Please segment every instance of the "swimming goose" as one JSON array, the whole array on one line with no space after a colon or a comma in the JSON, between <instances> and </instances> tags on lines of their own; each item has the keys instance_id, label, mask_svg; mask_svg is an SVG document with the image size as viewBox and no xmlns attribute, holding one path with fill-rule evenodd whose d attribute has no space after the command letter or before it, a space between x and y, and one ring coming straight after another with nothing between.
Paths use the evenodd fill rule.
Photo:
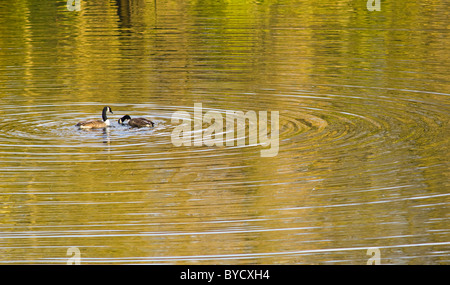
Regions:
<instances>
[{"instance_id":1,"label":"swimming goose","mask_svg":"<svg viewBox=\"0 0 450 285\"><path fill-rule=\"evenodd\" d=\"M155 124L151 121L147 119L143 118L136 118L130 119L132 118L128 115L126 115L121 118L118 121L119 124L124 124L128 123L131 127L139 127L137 128L146 127L153 127L154 125Z\"/></svg>"},{"instance_id":2,"label":"swimming goose","mask_svg":"<svg viewBox=\"0 0 450 285\"><path fill-rule=\"evenodd\" d=\"M107 112L113 113L110 107L108 106L103 107L102 116L103 121L97 120L89 120L80 122L75 125L79 127L79 128L86 129L100 128L104 128L110 126L110 122L108 118L107 117Z\"/></svg>"}]
</instances>

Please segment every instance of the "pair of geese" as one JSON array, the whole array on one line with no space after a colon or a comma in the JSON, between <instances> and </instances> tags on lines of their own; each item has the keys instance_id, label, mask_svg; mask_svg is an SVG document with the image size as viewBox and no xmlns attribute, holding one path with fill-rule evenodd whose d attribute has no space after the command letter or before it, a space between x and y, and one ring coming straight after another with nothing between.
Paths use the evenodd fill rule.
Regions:
<instances>
[{"instance_id":1,"label":"pair of geese","mask_svg":"<svg viewBox=\"0 0 450 285\"><path fill-rule=\"evenodd\" d=\"M89 120L80 122L75 125L82 129L94 129L105 128L110 126L110 121L107 117L107 112L113 113L109 106L104 106L102 113L102 117L103 121L97 120ZM132 118L128 115L126 115L118 120L118 123L124 125L128 123L131 127L139 127L137 128L146 127L153 127L154 123L148 119L142 118Z\"/></svg>"}]
</instances>

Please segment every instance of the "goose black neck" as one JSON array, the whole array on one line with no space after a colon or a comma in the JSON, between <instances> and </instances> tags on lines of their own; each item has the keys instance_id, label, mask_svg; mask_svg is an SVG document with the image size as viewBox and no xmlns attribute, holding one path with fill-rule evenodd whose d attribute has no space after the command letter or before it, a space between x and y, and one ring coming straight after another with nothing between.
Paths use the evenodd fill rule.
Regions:
<instances>
[{"instance_id":1,"label":"goose black neck","mask_svg":"<svg viewBox=\"0 0 450 285\"><path fill-rule=\"evenodd\" d=\"M107 113L108 107L104 107L103 111L102 112L102 117L103 121L105 121L109 118L107 118Z\"/></svg>"}]
</instances>

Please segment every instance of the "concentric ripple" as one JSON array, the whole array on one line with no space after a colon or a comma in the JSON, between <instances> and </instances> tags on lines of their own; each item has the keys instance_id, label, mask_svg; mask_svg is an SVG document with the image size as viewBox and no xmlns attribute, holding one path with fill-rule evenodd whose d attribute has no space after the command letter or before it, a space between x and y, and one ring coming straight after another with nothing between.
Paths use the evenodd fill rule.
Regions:
<instances>
[{"instance_id":1,"label":"concentric ripple","mask_svg":"<svg viewBox=\"0 0 450 285\"><path fill-rule=\"evenodd\" d=\"M298 244L294 250L279 248L275 250L248 251L239 247L229 254L219 250L211 254L199 249L172 254L161 252L159 256L147 257L146 253L107 258L108 247L95 247L97 257L85 259L92 263L173 263L235 260L239 263L262 261L267 262L290 262L292 256L312 261L332 256L336 260L349 253L355 256L362 246L334 248L316 234L338 237L345 234L346 228L335 225L328 227L318 226L323 215L348 215L356 209L362 215L370 215L370 211L385 211L408 203L417 209L445 206L448 194L440 192L418 194L416 190L421 184L421 171L443 169L448 139L444 131L448 129L448 105L435 103L425 91L419 101L411 101L407 91L375 89L363 96L355 96L359 87L339 87L343 94L333 93L334 86L323 86L312 92L297 91L286 94L269 94L265 91L258 104L285 99L267 111L279 111L279 150L277 155L269 160L260 156L261 145L210 147L204 145L175 147L170 138L175 126L171 117L180 110L190 114L190 123L194 123L194 105L172 106L161 104L127 104L97 103L22 106L0 105L4 120L0 121L1 158L3 165L2 178L8 185L2 196L29 197L28 206L42 208L40 215L46 222L34 231L43 239L96 239L104 241L111 239L129 240L136 238L147 240L162 248L161 239L180 246L184 240L203 242L216 240L220 245L222 237L240 240L240 236L264 236L263 240L281 238L295 245L299 236L318 250ZM86 224L76 225L77 231L49 220L47 214L62 207L85 209L78 214L72 213L70 219L77 224L85 211L99 211ZM105 130L80 130L74 125L81 120L99 117L103 105L110 105L115 114L108 115L113 125ZM148 117L156 123L155 128L135 129L117 124L117 119L124 115ZM214 101L204 100L203 113L213 110L226 117L227 111L248 111L252 109L242 101L242 110L231 106L219 108ZM15 232L6 226L3 237L10 242L19 239L27 243L27 233L17 227ZM245 220L249 211L263 211L265 216ZM207 215L193 224L189 218L199 216L199 209ZM117 207L119 214L104 217L102 213L109 213ZM391 223L389 216L379 217L381 223ZM366 224L355 223L354 228L364 231ZM58 262L49 257L32 262ZM420 235L414 243L421 250ZM268 162L271 166L259 168L258 164ZM402 244L402 238L393 238L398 244ZM186 222L177 217L181 211ZM397 248L394 243L385 248ZM437 243L437 248L448 245ZM244 138L249 141L249 131ZM203 132L209 125L204 123Z\"/></svg>"}]
</instances>

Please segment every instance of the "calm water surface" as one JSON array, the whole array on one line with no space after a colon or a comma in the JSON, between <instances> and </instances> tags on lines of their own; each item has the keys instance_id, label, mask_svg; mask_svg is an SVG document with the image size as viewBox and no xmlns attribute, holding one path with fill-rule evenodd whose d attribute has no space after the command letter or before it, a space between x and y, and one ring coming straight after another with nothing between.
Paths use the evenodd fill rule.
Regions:
<instances>
[{"instance_id":1,"label":"calm water surface","mask_svg":"<svg viewBox=\"0 0 450 285\"><path fill-rule=\"evenodd\" d=\"M114 0L82 1L81 11L67 11L66 1L1 1L0 7L0 264L66 264L68 247L77 247L81 253L81 263L124 264L367 264L367 248L379 247L382 264L450 264L449 161L450 77L448 7L444 1L383 1L380 12L368 12L365 1L233 1L167 0ZM261 145L225 147L189 146L176 147L171 143L172 113L183 110L193 115L194 103L202 103L203 111L216 110L225 116L226 111L279 111L279 153L274 157L260 157ZM101 117L101 109L108 104L113 110L111 127L106 130L82 131L73 126L80 120ZM118 125L116 120L126 114L151 118L157 125L152 129L132 129Z\"/></svg>"}]
</instances>

